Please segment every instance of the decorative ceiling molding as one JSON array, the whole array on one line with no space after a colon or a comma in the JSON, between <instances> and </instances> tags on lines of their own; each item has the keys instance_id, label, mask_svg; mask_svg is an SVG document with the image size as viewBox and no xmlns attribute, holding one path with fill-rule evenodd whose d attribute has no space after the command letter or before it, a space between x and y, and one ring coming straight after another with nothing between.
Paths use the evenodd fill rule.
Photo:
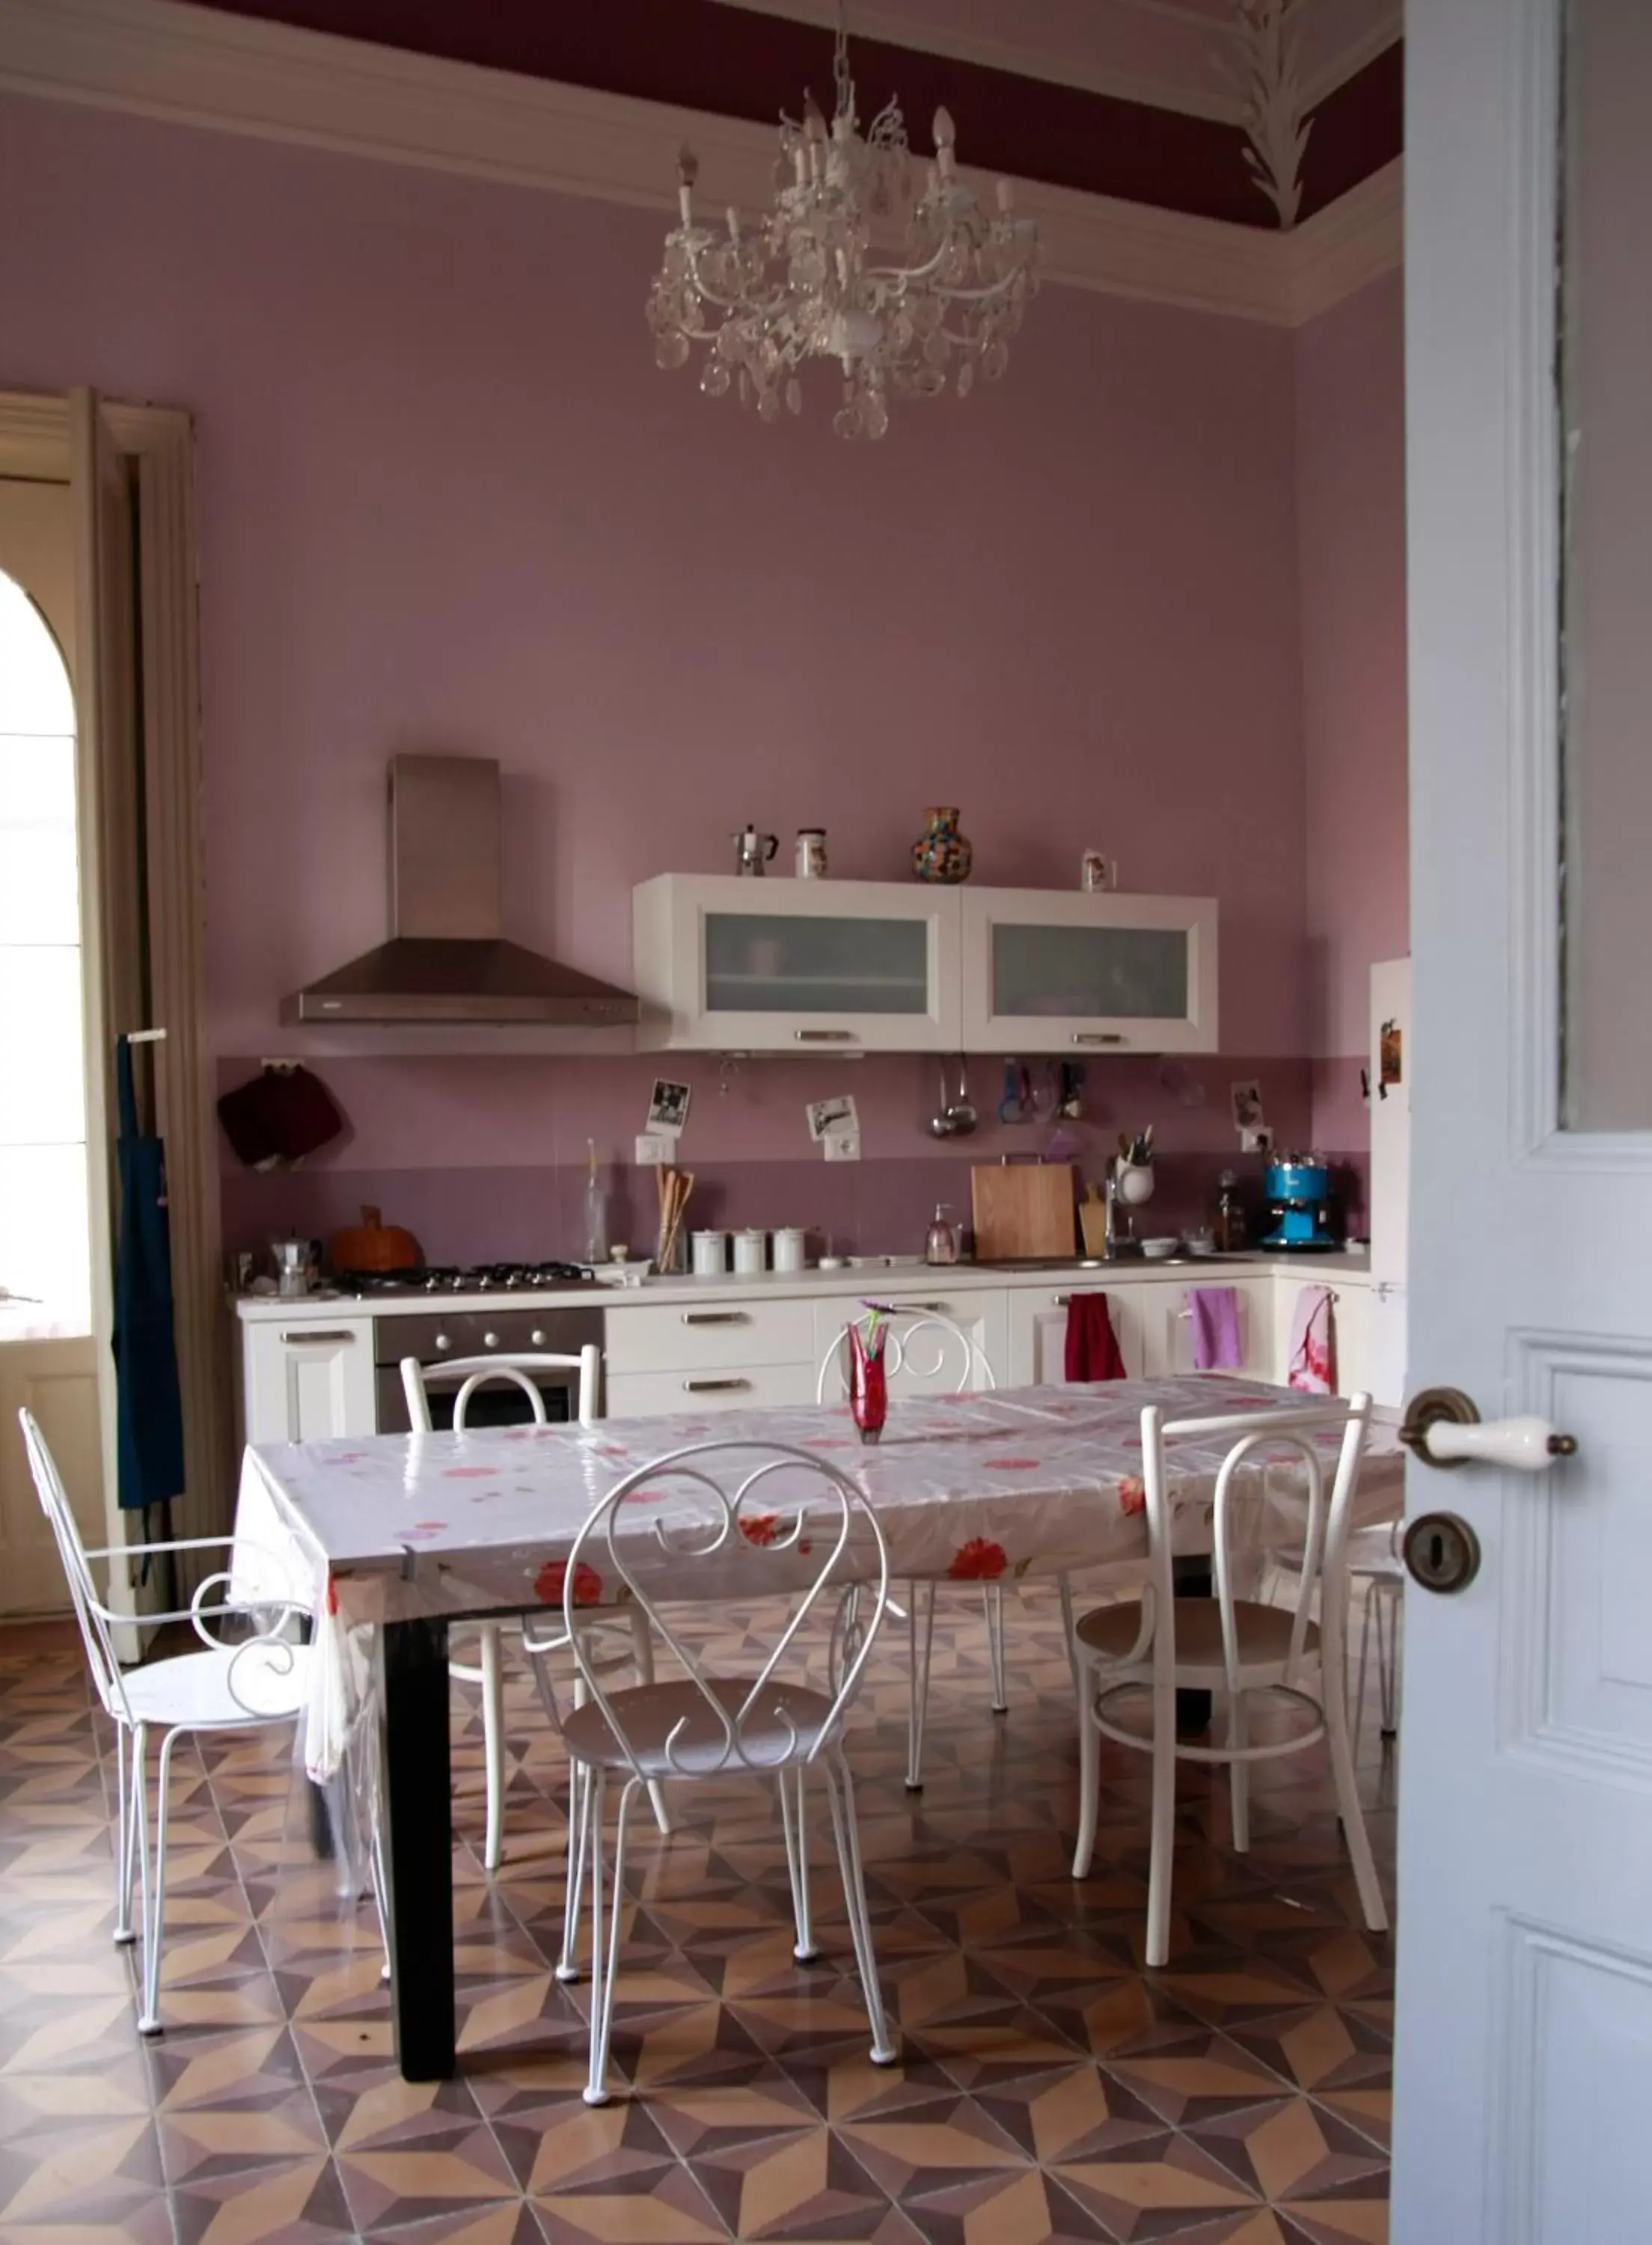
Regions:
<instances>
[{"instance_id":1,"label":"decorative ceiling molding","mask_svg":"<svg viewBox=\"0 0 1652 2245\"><path fill-rule=\"evenodd\" d=\"M1074 59L1012 37L999 38L936 24L893 7L863 6L856 0L850 23L851 37L936 55L1015 75L1027 76L1107 97L1236 125L1241 122L1241 100L1218 82L1201 88L1161 74L1150 75ZM719 0L723 3L829 30L837 21L837 0ZM1185 10L1163 10L1186 22L1198 21L1214 44L1232 37L1230 27L1220 22L1188 17Z\"/></svg>"},{"instance_id":2,"label":"decorative ceiling molding","mask_svg":"<svg viewBox=\"0 0 1652 2245\"><path fill-rule=\"evenodd\" d=\"M0 86L17 92L498 182L669 212L679 146L690 138L701 159L701 193L708 207L765 207L770 197L775 137L768 127L301 31L166 0L0 0ZM1398 163L1286 235L1029 181L1018 184L1018 209L1039 223L1046 278L1073 286L1287 326L1298 324L1399 261Z\"/></svg>"}]
</instances>

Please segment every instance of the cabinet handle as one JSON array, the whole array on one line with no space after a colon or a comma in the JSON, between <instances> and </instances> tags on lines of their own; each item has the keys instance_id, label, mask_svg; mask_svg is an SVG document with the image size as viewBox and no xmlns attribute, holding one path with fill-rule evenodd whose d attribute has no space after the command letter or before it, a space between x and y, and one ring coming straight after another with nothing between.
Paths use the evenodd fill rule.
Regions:
<instances>
[{"instance_id":1,"label":"cabinet handle","mask_svg":"<svg viewBox=\"0 0 1652 2245\"><path fill-rule=\"evenodd\" d=\"M1099 1046L1122 1046L1128 1042L1127 1037L1121 1032L1074 1032L1070 1041L1077 1047Z\"/></svg>"},{"instance_id":2,"label":"cabinet handle","mask_svg":"<svg viewBox=\"0 0 1652 2245\"><path fill-rule=\"evenodd\" d=\"M944 1301L916 1301L893 1305L898 1311L924 1312L948 1315L951 1313L951 1305Z\"/></svg>"},{"instance_id":3,"label":"cabinet handle","mask_svg":"<svg viewBox=\"0 0 1652 2245\"><path fill-rule=\"evenodd\" d=\"M721 1312L690 1312L683 1313L682 1321L686 1326L743 1325L750 1322L749 1314L742 1311L724 1311Z\"/></svg>"},{"instance_id":4,"label":"cabinet handle","mask_svg":"<svg viewBox=\"0 0 1652 2245\"><path fill-rule=\"evenodd\" d=\"M858 1041L855 1033L843 1029L826 1028L800 1028L794 1031L795 1041L800 1043L853 1043Z\"/></svg>"},{"instance_id":5,"label":"cabinet handle","mask_svg":"<svg viewBox=\"0 0 1652 2245\"><path fill-rule=\"evenodd\" d=\"M358 1337L354 1332L347 1329L333 1330L281 1330L278 1336L283 1346L311 1346L353 1344Z\"/></svg>"},{"instance_id":6,"label":"cabinet handle","mask_svg":"<svg viewBox=\"0 0 1652 2245\"><path fill-rule=\"evenodd\" d=\"M715 1379L689 1379L683 1381L684 1392L690 1394L696 1394L748 1391L752 1385L748 1379L736 1377Z\"/></svg>"}]
</instances>

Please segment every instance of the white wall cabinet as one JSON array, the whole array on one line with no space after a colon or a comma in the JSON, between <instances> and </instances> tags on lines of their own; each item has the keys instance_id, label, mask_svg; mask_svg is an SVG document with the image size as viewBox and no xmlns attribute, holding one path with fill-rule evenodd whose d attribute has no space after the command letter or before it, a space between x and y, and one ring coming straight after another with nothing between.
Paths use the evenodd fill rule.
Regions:
<instances>
[{"instance_id":1,"label":"white wall cabinet","mask_svg":"<svg viewBox=\"0 0 1652 2245\"><path fill-rule=\"evenodd\" d=\"M247 1441L254 1442L304 1441L374 1434L376 1421L371 1318L342 1316L322 1325L295 1319L290 1326L261 1323L246 1326L244 1397Z\"/></svg>"},{"instance_id":2,"label":"white wall cabinet","mask_svg":"<svg viewBox=\"0 0 1652 2245\"><path fill-rule=\"evenodd\" d=\"M957 892L919 885L666 875L639 885L633 895L634 972L643 1007L640 1048L781 1052L956 1050L961 1039L960 928Z\"/></svg>"},{"instance_id":3,"label":"white wall cabinet","mask_svg":"<svg viewBox=\"0 0 1652 2245\"><path fill-rule=\"evenodd\" d=\"M992 1055L1215 1051L1217 1045L1217 905L1212 900L874 883L664 874L633 892L634 974L642 1004L641 1048L767 1052L956 1050Z\"/></svg>"},{"instance_id":4,"label":"white wall cabinet","mask_svg":"<svg viewBox=\"0 0 1652 2245\"><path fill-rule=\"evenodd\" d=\"M965 1048L979 1052L1080 1055L1111 1051L1202 1052L1217 1049L1217 905L1214 900L1052 892L965 888L958 892L962 919Z\"/></svg>"}]
</instances>

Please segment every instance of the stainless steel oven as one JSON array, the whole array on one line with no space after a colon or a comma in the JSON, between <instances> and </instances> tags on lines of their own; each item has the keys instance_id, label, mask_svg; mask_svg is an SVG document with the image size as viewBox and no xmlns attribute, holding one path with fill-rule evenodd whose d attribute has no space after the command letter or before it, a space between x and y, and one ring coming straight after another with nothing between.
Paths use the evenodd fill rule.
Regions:
<instances>
[{"instance_id":1,"label":"stainless steel oven","mask_svg":"<svg viewBox=\"0 0 1652 2245\"><path fill-rule=\"evenodd\" d=\"M382 1433L409 1431L410 1421L400 1372L403 1358L415 1356L427 1374L439 1372L443 1363L471 1358L545 1353L577 1356L584 1346L604 1344L604 1314L599 1307L536 1309L502 1306L498 1309L428 1312L378 1317L373 1322L377 1429ZM467 1406L467 1424L472 1428L525 1423L533 1417L530 1400L516 1382L502 1380L477 1389ZM540 1392L548 1421L562 1423L578 1417L578 1367L538 1371L530 1375ZM435 1384L428 1390L432 1421L439 1428L450 1428L456 1386Z\"/></svg>"}]
</instances>

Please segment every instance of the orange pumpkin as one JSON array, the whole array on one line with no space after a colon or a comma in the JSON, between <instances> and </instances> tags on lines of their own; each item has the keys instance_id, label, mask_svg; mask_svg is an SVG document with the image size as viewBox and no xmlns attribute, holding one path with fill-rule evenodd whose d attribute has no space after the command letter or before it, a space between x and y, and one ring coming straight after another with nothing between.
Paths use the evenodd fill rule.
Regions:
<instances>
[{"instance_id":1,"label":"orange pumpkin","mask_svg":"<svg viewBox=\"0 0 1652 2245\"><path fill-rule=\"evenodd\" d=\"M380 1210L375 1206L362 1206L361 1226L344 1228L332 1236L328 1245L328 1258L335 1272L377 1272L416 1268L423 1260L415 1235L403 1228L382 1224Z\"/></svg>"}]
</instances>

